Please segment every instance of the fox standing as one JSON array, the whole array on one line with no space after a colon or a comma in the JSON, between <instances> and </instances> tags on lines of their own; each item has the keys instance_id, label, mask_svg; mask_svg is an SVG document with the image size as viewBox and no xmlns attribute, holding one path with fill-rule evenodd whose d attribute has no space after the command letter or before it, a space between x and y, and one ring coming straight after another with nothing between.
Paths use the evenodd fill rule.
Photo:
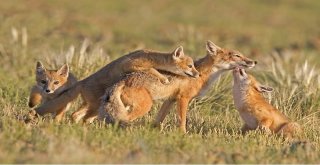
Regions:
<instances>
[{"instance_id":1,"label":"fox standing","mask_svg":"<svg viewBox=\"0 0 320 165\"><path fill-rule=\"evenodd\" d=\"M164 53L146 50L139 50L119 58L108 64L97 72L78 82L68 90L64 92L58 97L55 99L50 101L36 109L36 112L41 115L47 113L54 112L65 106L73 100L81 93L84 102L78 111L74 112L72 116L75 122L77 122L82 118L89 123L97 116L100 103L100 97L103 96L105 90L121 79L126 74L135 71L140 71L148 73L157 77L157 82L160 78L161 84L168 84L168 79L158 72L156 69L171 72L171 73L187 77L198 77L199 73L195 68L192 58L184 54L182 45L170 53Z\"/></svg>"},{"instance_id":2,"label":"fox standing","mask_svg":"<svg viewBox=\"0 0 320 165\"><path fill-rule=\"evenodd\" d=\"M246 73L244 69L235 68L233 72L234 82L233 90L233 94L235 106L239 113L241 117L245 123L242 129L243 134L248 131L256 129L260 127L264 130L269 131L280 134L282 134L287 137L292 137L302 132L299 124L291 121L283 114L278 110L267 102L263 97L262 92L270 92L274 89L259 84L254 77Z\"/></svg>"},{"instance_id":3,"label":"fox standing","mask_svg":"<svg viewBox=\"0 0 320 165\"><path fill-rule=\"evenodd\" d=\"M184 132L186 132L186 115L189 102L193 98L199 94L203 94L211 85L213 81L217 78L224 72L235 68L236 67L246 67L250 68L255 66L256 62L244 56L239 52L220 48L210 41L208 41L206 45L207 51L207 55L195 62L195 66L201 75L197 78L190 78L167 74L167 75L171 77L171 83L167 85L162 84L157 82L155 77L149 74L139 73L133 73L118 83L112 88L106 91L102 105L99 109L99 119L103 119L106 117L110 117L114 120L126 121L131 121L146 114L151 108L153 100L163 99L167 99L163 104L156 120L156 125L163 121L166 115L175 102L177 102L178 109L178 115L180 119L180 129Z\"/></svg>"},{"instance_id":4,"label":"fox standing","mask_svg":"<svg viewBox=\"0 0 320 165\"><path fill-rule=\"evenodd\" d=\"M32 108L41 103L45 103L50 100L55 98L56 97L62 92L70 87L77 82L77 80L73 74L69 73L69 68L67 64L63 65L60 69L56 70L49 70L44 67L42 63L38 61L36 65L36 83L37 84L32 87L29 99L29 103L28 104L30 108ZM56 111L56 114L55 119L59 122L62 118L64 113L68 108L68 104L67 106L62 107Z\"/></svg>"}]
</instances>

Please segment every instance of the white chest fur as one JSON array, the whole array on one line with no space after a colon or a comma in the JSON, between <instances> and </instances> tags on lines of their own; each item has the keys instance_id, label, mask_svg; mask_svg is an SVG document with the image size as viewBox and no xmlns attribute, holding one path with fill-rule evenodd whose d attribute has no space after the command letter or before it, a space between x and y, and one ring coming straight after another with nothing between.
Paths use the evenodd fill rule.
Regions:
<instances>
[{"instance_id":1,"label":"white chest fur","mask_svg":"<svg viewBox=\"0 0 320 165\"><path fill-rule=\"evenodd\" d=\"M249 128L254 129L257 127L258 123L258 122L255 117L256 116L254 116L249 112L243 112L239 111L240 115L242 119L246 124Z\"/></svg>"},{"instance_id":2,"label":"white chest fur","mask_svg":"<svg viewBox=\"0 0 320 165\"><path fill-rule=\"evenodd\" d=\"M203 97L207 92L212 85L220 76L225 70L213 70L212 73L209 78L205 84L201 89L197 96L199 98Z\"/></svg>"}]
</instances>

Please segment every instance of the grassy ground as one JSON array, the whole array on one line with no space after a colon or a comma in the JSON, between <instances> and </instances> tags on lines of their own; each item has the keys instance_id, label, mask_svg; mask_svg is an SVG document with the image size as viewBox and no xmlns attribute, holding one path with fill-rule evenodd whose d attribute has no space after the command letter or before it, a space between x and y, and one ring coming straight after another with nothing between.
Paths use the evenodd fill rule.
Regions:
<instances>
[{"instance_id":1,"label":"grassy ground","mask_svg":"<svg viewBox=\"0 0 320 165\"><path fill-rule=\"evenodd\" d=\"M43 1L30 0L26 1L13 0L0 2L0 150L0 163L320 163L319 117L320 101L320 56L320 31L319 27L320 1L307 0L255 1L251 0L239 1L192 1L172 1L168 0L156 1L68 1L57 0ZM36 60L40 60L52 68L60 66L65 62L69 63L73 72L81 79L87 76L117 57L135 49L142 48L170 51L179 45L184 45L185 52L196 58L205 54L205 42L208 38L222 47L238 49L246 55L259 61L259 65L251 72L264 84L272 86L276 91L267 97L273 104L292 119L299 122L304 128L306 138L310 143L302 145L285 141L278 137L266 135L260 132L252 132L244 136L240 135L241 120L234 107L231 94L232 80L230 73L225 74L212 88L204 98L193 101L189 106L188 121L188 134L184 135L177 130L177 116L172 112L160 129L155 129L150 126L161 103L156 103L152 112L125 129L109 126L103 127L96 123L84 126L72 123L69 114L61 124L56 123L48 116L33 125L24 124L24 119L29 110L26 103L30 88L34 83L34 72ZM78 106L79 102L76 102L70 113Z\"/></svg>"}]
</instances>

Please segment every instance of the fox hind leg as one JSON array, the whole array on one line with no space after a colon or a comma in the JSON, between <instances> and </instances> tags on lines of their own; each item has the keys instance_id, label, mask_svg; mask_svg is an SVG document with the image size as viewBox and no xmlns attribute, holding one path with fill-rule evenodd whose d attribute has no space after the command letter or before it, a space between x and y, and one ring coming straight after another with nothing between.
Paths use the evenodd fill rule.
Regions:
<instances>
[{"instance_id":1,"label":"fox hind leg","mask_svg":"<svg viewBox=\"0 0 320 165\"><path fill-rule=\"evenodd\" d=\"M168 99L170 100L166 100L162 105L157 115L156 121L154 122L154 126L159 126L162 121L163 123L163 121L173 106L175 101L176 100Z\"/></svg>"}]
</instances>

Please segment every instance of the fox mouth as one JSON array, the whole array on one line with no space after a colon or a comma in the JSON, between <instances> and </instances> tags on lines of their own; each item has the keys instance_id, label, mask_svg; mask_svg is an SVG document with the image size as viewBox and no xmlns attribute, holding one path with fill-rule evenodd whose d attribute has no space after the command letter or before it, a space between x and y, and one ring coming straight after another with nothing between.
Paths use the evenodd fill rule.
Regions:
<instances>
[{"instance_id":1,"label":"fox mouth","mask_svg":"<svg viewBox=\"0 0 320 165\"><path fill-rule=\"evenodd\" d=\"M244 69L239 69L239 72L242 77L243 75L244 77L245 73Z\"/></svg>"},{"instance_id":2,"label":"fox mouth","mask_svg":"<svg viewBox=\"0 0 320 165\"><path fill-rule=\"evenodd\" d=\"M243 68L249 68L250 69L254 67L256 65L254 64L241 64L240 66Z\"/></svg>"},{"instance_id":3,"label":"fox mouth","mask_svg":"<svg viewBox=\"0 0 320 165\"><path fill-rule=\"evenodd\" d=\"M199 76L186 72L184 72L184 74L190 77L191 77L195 78Z\"/></svg>"}]
</instances>

